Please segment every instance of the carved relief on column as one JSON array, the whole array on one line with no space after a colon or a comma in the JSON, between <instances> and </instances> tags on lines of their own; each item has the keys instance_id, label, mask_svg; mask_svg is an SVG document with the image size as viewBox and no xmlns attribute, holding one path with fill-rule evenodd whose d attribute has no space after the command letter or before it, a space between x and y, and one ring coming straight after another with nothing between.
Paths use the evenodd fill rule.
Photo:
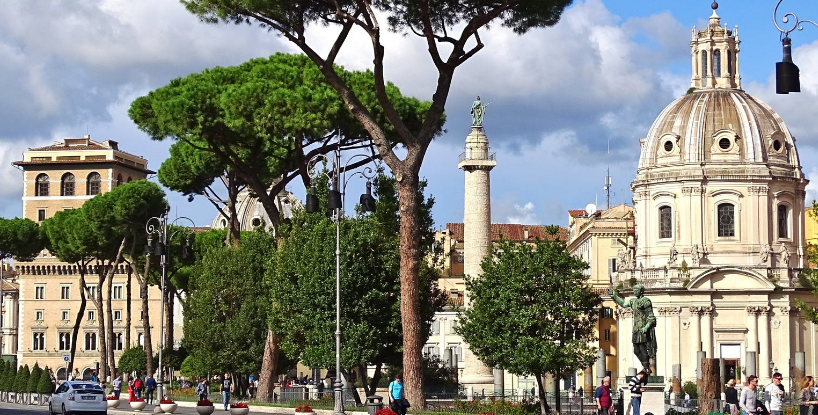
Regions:
<instances>
[{"instance_id":1,"label":"carved relief on column","mask_svg":"<svg viewBox=\"0 0 818 415\"><path fill-rule=\"evenodd\" d=\"M682 193L686 195L701 195L704 191L705 190L701 187L696 186L698 187L683 187L682 189Z\"/></svg>"},{"instance_id":2,"label":"carved relief on column","mask_svg":"<svg viewBox=\"0 0 818 415\"><path fill-rule=\"evenodd\" d=\"M681 312L681 307L660 307L657 312L661 315L669 316L675 315L679 315Z\"/></svg>"},{"instance_id":3,"label":"carved relief on column","mask_svg":"<svg viewBox=\"0 0 818 415\"><path fill-rule=\"evenodd\" d=\"M631 318L633 314L633 310L629 307L628 308L620 307L616 309L616 313L617 317L621 319L624 318Z\"/></svg>"},{"instance_id":4,"label":"carved relief on column","mask_svg":"<svg viewBox=\"0 0 818 415\"><path fill-rule=\"evenodd\" d=\"M782 307L778 307L778 313L787 316L791 315L796 316L800 313L800 309L798 307L790 306L780 306Z\"/></svg>"},{"instance_id":5,"label":"carved relief on column","mask_svg":"<svg viewBox=\"0 0 818 415\"><path fill-rule=\"evenodd\" d=\"M751 194L768 194L769 188L766 186L749 186L748 189L748 193Z\"/></svg>"}]
</instances>

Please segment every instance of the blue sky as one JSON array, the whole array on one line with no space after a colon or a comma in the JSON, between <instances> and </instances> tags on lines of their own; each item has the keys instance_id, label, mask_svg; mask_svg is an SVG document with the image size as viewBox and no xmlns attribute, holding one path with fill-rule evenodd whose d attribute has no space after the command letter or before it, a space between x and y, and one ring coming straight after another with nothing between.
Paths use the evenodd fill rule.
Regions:
<instances>
[{"instance_id":1,"label":"blue sky","mask_svg":"<svg viewBox=\"0 0 818 415\"><path fill-rule=\"evenodd\" d=\"M692 26L704 27L710 14L710 1L692 0L577 0L554 28L534 30L522 37L496 27L480 36L487 47L457 71L447 107L447 133L431 144L422 172L437 203L434 213L437 227L463 220L463 173L455 168L470 124L469 105L477 94L490 104L484 124L499 165L492 171L492 218L495 223L566 224L567 209L583 208L588 203L606 204L602 188L606 167L613 177L612 204L630 203L629 183L634 176L639 153L638 142L660 111L688 88L690 76L689 40ZM96 140L116 139L123 149L147 157L155 170L167 155L168 143L153 143L131 123L126 114L130 101L174 79L209 67L234 65L255 57L297 50L283 40L254 26L203 25L179 3L166 0L89 0L77 4L55 1L11 2L0 18L0 138L0 216L11 217L21 214L21 173L9 164L20 158L23 149L89 133ZM801 67L802 94L774 95L774 65L781 57L781 44L772 17L775 0L722 0L718 12L731 29L738 24L741 42L740 69L744 89L776 108L796 137L804 171L810 179L818 180L818 110L818 28L808 25L792 34L795 62ZM436 79L421 39L389 33L385 35L387 76L407 94L429 100ZM168 194L174 211L203 225L211 223L216 211L205 201L188 202L180 195ZM360 34L353 34L338 61L349 69L365 69L372 63L368 47L355 47L366 41ZM778 15L791 10L802 18L818 19L818 3L813 0L783 0ZM328 29L318 27L307 34L320 43L328 36ZM363 191L363 183L353 183L348 190L351 195ZM305 190L295 183L290 190L301 196ZM807 198L817 197L812 184Z\"/></svg>"}]
</instances>

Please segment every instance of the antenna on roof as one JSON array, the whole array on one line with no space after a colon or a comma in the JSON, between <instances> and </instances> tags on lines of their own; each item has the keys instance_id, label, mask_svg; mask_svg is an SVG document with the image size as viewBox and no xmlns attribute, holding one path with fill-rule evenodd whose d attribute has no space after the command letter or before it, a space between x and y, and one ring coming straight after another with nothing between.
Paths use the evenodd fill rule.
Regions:
<instances>
[{"instance_id":1,"label":"antenna on roof","mask_svg":"<svg viewBox=\"0 0 818 415\"><path fill-rule=\"evenodd\" d=\"M603 190L605 190L606 194L606 209L610 209L610 201L612 180L611 180L609 164L610 156L609 158L610 152L610 138L608 138L607 145L607 152L608 166L606 169L606 174L604 182Z\"/></svg>"}]
</instances>

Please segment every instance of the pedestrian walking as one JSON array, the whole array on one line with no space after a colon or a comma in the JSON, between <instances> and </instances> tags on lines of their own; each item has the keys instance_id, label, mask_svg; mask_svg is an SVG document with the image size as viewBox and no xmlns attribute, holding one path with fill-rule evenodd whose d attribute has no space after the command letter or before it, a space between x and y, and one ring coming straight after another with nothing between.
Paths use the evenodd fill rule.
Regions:
<instances>
[{"instance_id":1,"label":"pedestrian walking","mask_svg":"<svg viewBox=\"0 0 818 415\"><path fill-rule=\"evenodd\" d=\"M729 413L731 415L739 415L739 405L738 392L735 387L736 382L733 378L726 384L725 391L725 401L728 407Z\"/></svg>"},{"instance_id":2,"label":"pedestrian walking","mask_svg":"<svg viewBox=\"0 0 818 415\"><path fill-rule=\"evenodd\" d=\"M144 385L143 381L140 377L136 377L133 384L134 389L136 398L141 399L142 399L142 393Z\"/></svg>"},{"instance_id":3,"label":"pedestrian walking","mask_svg":"<svg viewBox=\"0 0 818 415\"><path fill-rule=\"evenodd\" d=\"M227 411L229 406L229 402L231 397L231 394L234 390L234 386L229 373L225 373L225 374L220 386L220 390L224 406L224 410Z\"/></svg>"},{"instance_id":4,"label":"pedestrian walking","mask_svg":"<svg viewBox=\"0 0 818 415\"><path fill-rule=\"evenodd\" d=\"M389 400L390 408L399 415L406 415L407 408L410 406L408 402L405 398L405 390L401 375L397 375L394 380L390 383L388 388L389 394Z\"/></svg>"},{"instance_id":5,"label":"pedestrian walking","mask_svg":"<svg viewBox=\"0 0 818 415\"><path fill-rule=\"evenodd\" d=\"M632 415L640 415L640 408L641 404L642 392L644 392L644 384L646 376L647 376L645 371L641 371L630 380L628 388L629 388L631 395L631 399Z\"/></svg>"},{"instance_id":6,"label":"pedestrian walking","mask_svg":"<svg viewBox=\"0 0 818 415\"><path fill-rule=\"evenodd\" d=\"M199 400L202 400L207 399L208 393L208 386L207 379L203 378L197 386L196 391L197 397L198 395Z\"/></svg>"},{"instance_id":7,"label":"pedestrian walking","mask_svg":"<svg viewBox=\"0 0 818 415\"><path fill-rule=\"evenodd\" d=\"M757 399L758 377L754 375L750 375L748 378L748 383L747 387L743 388L739 400L739 404L743 415L756 415L763 410L761 406L757 404Z\"/></svg>"},{"instance_id":8,"label":"pedestrian walking","mask_svg":"<svg viewBox=\"0 0 818 415\"><path fill-rule=\"evenodd\" d=\"M799 407L800 411L800 415L809 415L810 406L814 407L818 402L816 400L816 396L812 389L814 385L814 380L812 376L806 376L801 386L802 388L800 394L800 403Z\"/></svg>"},{"instance_id":9,"label":"pedestrian walking","mask_svg":"<svg viewBox=\"0 0 818 415\"><path fill-rule=\"evenodd\" d=\"M605 376L601 385L595 389L595 399L597 406L598 415L606 415L613 414L613 403L610 386L611 381L610 376Z\"/></svg>"},{"instance_id":10,"label":"pedestrian walking","mask_svg":"<svg viewBox=\"0 0 818 415\"><path fill-rule=\"evenodd\" d=\"M780 385L783 378L782 374L777 372L773 374L772 382L765 387L764 399L767 410L773 415L783 415L783 397L784 393L783 389Z\"/></svg>"},{"instance_id":11,"label":"pedestrian walking","mask_svg":"<svg viewBox=\"0 0 818 415\"><path fill-rule=\"evenodd\" d=\"M120 396L122 381L120 377L116 377L112 382L113 390L113 394L118 400Z\"/></svg>"},{"instance_id":12,"label":"pedestrian walking","mask_svg":"<svg viewBox=\"0 0 818 415\"><path fill-rule=\"evenodd\" d=\"M157 384L155 380L152 375L149 375L145 381L146 395L146 399L148 404L154 403L155 399L154 395Z\"/></svg>"}]
</instances>

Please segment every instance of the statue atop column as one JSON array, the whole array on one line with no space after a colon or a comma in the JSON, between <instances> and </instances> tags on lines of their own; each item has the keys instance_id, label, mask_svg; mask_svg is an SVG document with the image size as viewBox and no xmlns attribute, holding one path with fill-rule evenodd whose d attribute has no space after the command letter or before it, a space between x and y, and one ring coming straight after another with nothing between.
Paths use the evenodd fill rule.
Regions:
<instances>
[{"instance_id":1,"label":"statue atop column","mask_svg":"<svg viewBox=\"0 0 818 415\"><path fill-rule=\"evenodd\" d=\"M472 124L474 126L482 126L484 118L486 108L489 104L483 104L479 95L473 103L471 108Z\"/></svg>"},{"instance_id":2,"label":"statue atop column","mask_svg":"<svg viewBox=\"0 0 818 415\"><path fill-rule=\"evenodd\" d=\"M634 298L626 301L618 295L615 289L609 289L609 293L612 298L620 307L629 308L633 309L633 323L632 340L634 353L640 361L646 374L651 374L651 360L655 361L657 350L657 342L655 332L656 320L650 299L644 296L644 287L638 284L633 287Z\"/></svg>"}]
</instances>

